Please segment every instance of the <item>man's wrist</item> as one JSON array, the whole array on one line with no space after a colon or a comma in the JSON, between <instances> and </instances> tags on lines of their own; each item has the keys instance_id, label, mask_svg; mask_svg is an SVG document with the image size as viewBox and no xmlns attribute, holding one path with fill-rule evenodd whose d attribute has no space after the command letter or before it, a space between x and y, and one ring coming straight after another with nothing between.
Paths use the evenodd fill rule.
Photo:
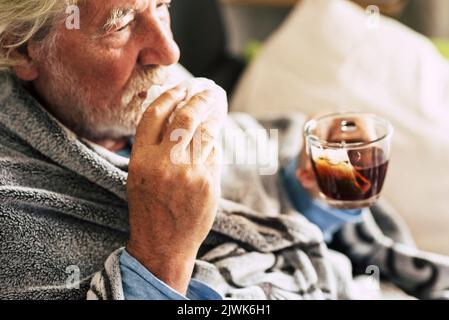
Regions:
<instances>
[{"instance_id":1,"label":"man's wrist","mask_svg":"<svg viewBox=\"0 0 449 320\"><path fill-rule=\"evenodd\" d=\"M147 244L144 246L134 241L129 241L129 242L125 250L138 261L157 278L184 296L187 292L187 291L193 272L196 256L196 252L190 253L186 251L179 253L175 249L168 245L166 246L159 246L152 244Z\"/></svg>"},{"instance_id":2,"label":"man's wrist","mask_svg":"<svg viewBox=\"0 0 449 320\"><path fill-rule=\"evenodd\" d=\"M327 242L331 241L333 234L341 228L344 224L357 222L362 220L364 210L341 210L330 207L318 199L313 199L308 193L294 174L297 167L297 159L295 159L282 169L282 177L286 190L294 208L301 213L311 222L318 226L322 231Z\"/></svg>"}]
</instances>

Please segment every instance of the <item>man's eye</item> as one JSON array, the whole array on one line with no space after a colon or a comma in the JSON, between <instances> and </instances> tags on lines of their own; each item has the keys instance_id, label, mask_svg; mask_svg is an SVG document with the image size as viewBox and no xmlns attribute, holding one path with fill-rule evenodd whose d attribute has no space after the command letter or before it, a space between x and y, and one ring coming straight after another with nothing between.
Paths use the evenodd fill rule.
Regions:
<instances>
[{"instance_id":1,"label":"man's eye","mask_svg":"<svg viewBox=\"0 0 449 320\"><path fill-rule=\"evenodd\" d=\"M170 3L172 2L162 2L164 3L159 3L157 6L158 10L160 8L165 8L170 9L172 4Z\"/></svg>"},{"instance_id":2,"label":"man's eye","mask_svg":"<svg viewBox=\"0 0 449 320\"><path fill-rule=\"evenodd\" d=\"M115 32L122 32L127 30L132 26L135 21L136 20L132 20L130 21L122 26L122 27L116 29Z\"/></svg>"},{"instance_id":3,"label":"man's eye","mask_svg":"<svg viewBox=\"0 0 449 320\"><path fill-rule=\"evenodd\" d=\"M117 28L115 32L121 32L126 30L130 25L131 24L127 24L122 27L118 29Z\"/></svg>"}]
</instances>

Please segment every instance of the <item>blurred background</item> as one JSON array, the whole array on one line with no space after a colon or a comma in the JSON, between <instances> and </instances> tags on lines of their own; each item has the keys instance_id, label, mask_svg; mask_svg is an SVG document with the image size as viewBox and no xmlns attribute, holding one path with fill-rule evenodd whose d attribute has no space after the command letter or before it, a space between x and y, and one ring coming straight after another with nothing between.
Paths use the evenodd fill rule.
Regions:
<instances>
[{"instance_id":1,"label":"blurred background","mask_svg":"<svg viewBox=\"0 0 449 320\"><path fill-rule=\"evenodd\" d=\"M393 157L383 194L409 226L419 248L449 255L449 164L449 63L443 58L449 58L449 0L173 0L172 13L174 35L181 49L181 62L193 75L211 78L227 90L231 99L231 111L243 111L259 117L273 111L298 111L309 115L321 111L328 105L347 104L355 111L360 110L376 113L390 120L396 128ZM364 11L369 5L376 5L383 14L402 24L383 18L383 27L375 32L366 31Z\"/></svg>"},{"instance_id":2,"label":"blurred background","mask_svg":"<svg viewBox=\"0 0 449 320\"><path fill-rule=\"evenodd\" d=\"M241 54L249 42L256 40L263 41L274 31L290 12L291 8L296 2L295 0L225 0L220 3L229 37L229 45L232 52L236 54ZM365 7L371 4L376 4L384 11L415 30L427 36L440 38L449 37L449 1L445 0L423 0L393 1L388 5L389 1L367 1L359 0L358 2ZM400 2L400 6L395 4Z\"/></svg>"},{"instance_id":3,"label":"blurred background","mask_svg":"<svg viewBox=\"0 0 449 320\"><path fill-rule=\"evenodd\" d=\"M231 92L237 80L245 65L253 58L259 47L283 22L299 0L174 0L172 12L174 33L182 52L181 63L189 69L192 73L211 77ZM433 39L440 50L449 57L449 44L444 39L449 39L449 0L352 0L364 7L373 4L381 8L383 14L391 16L420 33Z\"/></svg>"}]
</instances>

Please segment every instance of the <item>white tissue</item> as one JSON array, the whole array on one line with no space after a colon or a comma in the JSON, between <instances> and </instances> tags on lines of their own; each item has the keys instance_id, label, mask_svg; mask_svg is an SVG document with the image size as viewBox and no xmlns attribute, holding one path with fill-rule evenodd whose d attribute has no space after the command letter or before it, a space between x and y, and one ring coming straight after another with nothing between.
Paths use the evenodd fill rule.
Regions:
<instances>
[{"instance_id":1,"label":"white tissue","mask_svg":"<svg viewBox=\"0 0 449 320\"><path fill-rule=\"evenodd\" d=\"M183 108L194 96L208 89L212 88L216 85L214 81L204 78L194 78L183 81L180 85L181 87L185 87L187 92L186 98L180 103L171 115L168 121L170 123L172 122L176 114L176 112ZM142 104L142 108L145 110L155 101L163 94L171 88L171 86L165 85L166 86L154 85L147 91L147 96L145 100Z\"/></svg>"},{"instance_id":2,"label":"white tissue","mask_svg":"<svg viewBox=\"0 0 449 320\"><path fill-rule=\"evenodd\" d=\"M177 112L181 109L196 95L216 85L214 81L204 78L193 78L195 79L191 79L187 80L183 83L181 85L186 87L187 89L187 94L185 99L178 106L172 114L169 119L169 123L171 123L176 115Z\"/></svg>"}]
</instances>

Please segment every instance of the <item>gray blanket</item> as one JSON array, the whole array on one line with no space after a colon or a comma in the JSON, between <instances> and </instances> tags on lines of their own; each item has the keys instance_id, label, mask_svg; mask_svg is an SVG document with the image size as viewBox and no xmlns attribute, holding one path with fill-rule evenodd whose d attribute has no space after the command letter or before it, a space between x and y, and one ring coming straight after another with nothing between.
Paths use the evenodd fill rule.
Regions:
<instances>
[{"instance_id":1,"label":"gray blanket","mask_svg":"<svg viewBox=\"0 0 449 320\"><path fill-rule=\"evenodd\" d=\"M127 160L79 139L50 115L22 87L15 77L2 73L0 80L0 299L124 299L118 260L127 239L128 223L126 194ZM292 209L276 176L260 176L254 167L227 166L223 181L223 198L213 229L200 250L193 277L205 282L227 298L234 299L358 299L367 297L354 280L353 274L363 274L367 270L378 270L383 280L394 284L409 294L421 298L449 298L449 258L420 252L414 246L406 229L391 211L379 206L367 213L365 221L356 225L348 225L335 238L333 245L337 251L328 249L318 228ZM296 155L298 150L297 142L302 126L300 118L293 116L286 119L267 122L265 126L278 128L281 133L281 162ZM232 115L227 126L244 129L261 125L245 115Z\"/></svg>"}]
</instances>

